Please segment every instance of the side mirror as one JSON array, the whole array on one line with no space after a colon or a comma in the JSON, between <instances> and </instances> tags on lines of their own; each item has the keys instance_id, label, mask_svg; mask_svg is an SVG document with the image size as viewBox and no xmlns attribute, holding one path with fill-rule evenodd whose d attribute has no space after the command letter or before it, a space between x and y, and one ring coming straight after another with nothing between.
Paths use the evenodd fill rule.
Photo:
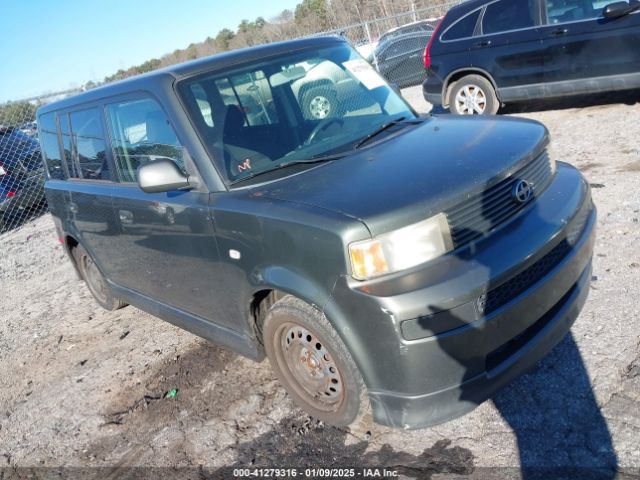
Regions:
<instances>
[{"instance_id":1,"label":"side mirror","mask_svg":"<svg viewBox=\"0 0 640 480\"><path fill-rule=\"evenodd\" d=\"M178 190L186 190L192 188L188 180L188 178L172 160L167 158L161 158L144 164L138 167L137 176L138 184L143 191L147 193L157 193Z\"/></svg>"},{"instance_id":2,"label":"side mirror","mask_svg":"<svg viewBox=\"0 0 640 480\"><path fill-rule=\"evenodd\" d=\"M618 18L628 14L633 10L633 7L628 3L624 1L618 1L605 6L603 12L603 17L611 19Z\"/></svg>"}]
</instances>

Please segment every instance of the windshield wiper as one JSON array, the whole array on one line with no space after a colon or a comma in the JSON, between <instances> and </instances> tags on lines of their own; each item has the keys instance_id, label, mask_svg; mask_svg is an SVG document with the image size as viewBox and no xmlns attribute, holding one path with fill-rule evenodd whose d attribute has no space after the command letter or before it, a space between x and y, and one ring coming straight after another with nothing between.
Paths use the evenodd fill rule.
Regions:
<instances>
[{"instance_id":1,"label":"windshield wiper","mask_svg":"<svg viewBox=\"0 0 640 480\"><path fill-rule=\"evenodd\" d=\"M403 122L407 119L404 115L398 118L384 124L360 140L354 145L354 149L358 149L365 144L370 140L392 127Z\"/></svg>"},{"instance_id":2,"label":"windshield wiper","mask_svg":"<svg viewBox=\"0 0 640 480\"><path fill-rule=\"evenodd\" d=\"M228 184L232 185L254 178L261 175L273 172L293 166L304 164L311 164L320 163L328 161L340 159L346 155L346 153L339 153L314 157L303 160L294 160L280 164L273 168L262 171L253 172L246 176L233 180Z\"/></svg>"}]
</instances>

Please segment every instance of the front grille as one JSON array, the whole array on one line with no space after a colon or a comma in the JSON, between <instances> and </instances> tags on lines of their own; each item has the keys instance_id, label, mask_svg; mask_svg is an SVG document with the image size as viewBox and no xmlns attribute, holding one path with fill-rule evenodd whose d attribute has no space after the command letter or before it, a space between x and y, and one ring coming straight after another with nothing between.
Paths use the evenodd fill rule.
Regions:
<instances>
[{"instance_id":1,"label":"front grille","mask_svg":"<svg viewBox=\"0 0 640 480\"><path fill-rule=\"evenodd\" d=\"M466 244L484 235L508 220L521 210L548 187L552 179L551 168L547 150L512 175L484 191L469 198L446 212L455 248ZM520 180L525 180L531 184L533 189L532 200L523 204L516 202L512 197L512 191L515 185Z\"/></svg>"},{"instance_id":2,"label":"front grille","mask_svg":"<svg viewBox=\"0 0 640 480\"><path fill-rule=\"evenodd\" d=\"M571 250L584 230L588 219L592 210L590 202L589 206L583 209L574 219L567 232L567 237L564 239L548 253L532 265L503 284L489 291L484 299L484 315L488 315L530 288L556 267L560 262Z\"/></svg>"}]
</instances>

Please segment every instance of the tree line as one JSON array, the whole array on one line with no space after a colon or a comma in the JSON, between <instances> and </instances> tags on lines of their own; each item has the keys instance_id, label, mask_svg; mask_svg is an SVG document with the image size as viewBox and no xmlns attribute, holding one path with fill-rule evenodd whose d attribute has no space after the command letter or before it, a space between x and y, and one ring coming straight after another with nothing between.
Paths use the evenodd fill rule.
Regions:
<instances>
[{"instance_id":1,"label":"tree line","mask_svg":"<svg viewBox=\"0 0 640 480\"><path fill-rule=\"evenodd\" d=\"M106 77L102 83L106 83L155 70L159 68L231 50L337 30L346 26L368 22L378 19L434 7L434 14L443 15L447 8L438 8L452 3L452 0L304 0L292 10L285 10L269 20L259 17L252 21L243 19L236 29L223 28L214 36L210 36L200 43L192 43L183 49L177 49L159 58L154 58L125 70L121 69L112 75ZM373 39L377 38L382 30L412 21L411 14L403 18L393 19L383 22L376 22L374 31L369 33ZM367 35L363 29L344 32L354 41L366 39ZM96 85L91 82L84 86L90 88Z\"/></svg>"},{"instance_id":2,"label":"tree line","mask_svg":"<svg viewBox=\"0 0 640 480\"><path fill-rule=\"evenodd\" d=\"M234 31L226 27L201 42L193 43L182 49L177 49L159 58L153 58L125 70L121 69L98 82L90 81L81 86L84 91L103 84L152 71L167 66L231 50L311 35L325 32L340 31L356 43L377 39L381 33L389 29L411 21L416 17L411 13L433 8L433 15L443 15L453 0L303 0L292 10L284 10L270 20L259 17L252 21L243 19ZM13 125L35 119L36 102L11 102L0 106L0 125ZM370 27L367 32L364 27L340 30L346 26L368 23ZM379 20L401 14L407 14L383 21Z\"/></svg>"}]
</instances>

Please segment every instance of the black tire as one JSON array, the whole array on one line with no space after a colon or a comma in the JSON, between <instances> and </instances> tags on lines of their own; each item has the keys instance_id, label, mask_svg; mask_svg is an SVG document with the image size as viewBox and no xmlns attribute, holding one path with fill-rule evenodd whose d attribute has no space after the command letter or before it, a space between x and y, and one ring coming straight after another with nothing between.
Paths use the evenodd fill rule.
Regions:
<instances>
[{"instance_id":1,"label":"black tire","mask_svg":"<svg viewBox=\"0 0 640 480\"><path fill-rule=\"evenodd\" d=\"M333 327L322 313L303 301L292 296L288 295L274 303L267 313L263 326L263 339L266 353L277 376L296 404L312 416L329 425L342 427L359 423L370 413L369 399L364 381L346 346Z\"/></svg>"},{"instance_id":2,"label":"black tire","mask_svg":"<svg viewBox=\"0 0 640 480\"><path fill-rule=\"evenodd\" d=\"M467 75L456 82L451 90L449 98L449 108L452 113L458 115L494 115L498 112L500 105L493 86L487 79L479 75Z\"/></svg>"},{"instance_id":3,"label":"black tire","mask_svg":"<svg viewBox=\"0 0 640 480\"><path fill-rule=\"evenodd\" d=\"M322 120L328 118L335 117L337 113L337 97L335 92L329 85L312 88L304 93L302 101L304 116L306 119L315 120Z\"/></svg>"},{"instance_id":4,"label":"black tire","mask_svg":"<svg viewBox=\"0 0 640 480\"><path fill-rule=\"evenodd\" d=\"M106 310L113 311L127 306L127 304L114 297L112 292L105 280L104 277L91 257L80 244L73 249L72 253L82 277L95 300Z\"/></svg>"}]
</instances>

